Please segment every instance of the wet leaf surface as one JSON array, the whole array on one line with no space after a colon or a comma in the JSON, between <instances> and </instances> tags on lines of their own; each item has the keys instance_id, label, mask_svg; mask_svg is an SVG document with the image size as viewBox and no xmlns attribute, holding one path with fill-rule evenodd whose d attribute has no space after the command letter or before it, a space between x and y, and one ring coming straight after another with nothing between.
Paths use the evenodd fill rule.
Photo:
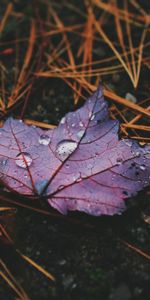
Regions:
<instances>
[{"instance_id":1,"label":"wet leaf surface","mask_svg":"<svg viewBox=\"0 0 150 300\"><path fill-rule=\"evenodd\" d=\"M20 194L38 198L43 197L47 198L50 205L65 214L69 210L79 210L95 216L104 215L113 215L117 213L121 213L125 208L124 199L136 195L136 193L146 187L150 184L150 146L140 147L134 140L128 139L118 139L119 121L109 119L109 116L107 104L102 95L102 88L100 87L85 103L82 107L74 112L68 113L61 121L57 128L45 131L36 127L28 126L21 121L10 118L5 122L3 128L0 129L0 178L4 185L9 189Z\"/></svg>"}]
</instances>

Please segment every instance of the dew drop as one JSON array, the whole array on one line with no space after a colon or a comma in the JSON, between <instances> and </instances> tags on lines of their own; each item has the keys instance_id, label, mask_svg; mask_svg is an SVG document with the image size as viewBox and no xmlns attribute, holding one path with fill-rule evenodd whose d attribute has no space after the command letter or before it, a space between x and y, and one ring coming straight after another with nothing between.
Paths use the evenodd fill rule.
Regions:
<instances>
[{"instance_id":1,"label":"dew drop","mask_svg":"<svg viewBox=\"0 0 150 300\"><path fill-rule=\"evenodd\" d=\"M135 154L138 158L140 156L140 152L138 151L136 151Z\"/></svg>"},{"instance_id":2,"label":"dew drop","mask_svg":"<svg viewBox=\"0 0 150 300\"><path fill-rule=\"evenodd\" d=\"M145 165L141 165L140 168L140 169L144 171L146 169Z\"/></svg>"},{"instance_id":3,"label":"dew drop","mask_svg":"<svg viewBox=\"0 0 150 300\"><path fill-rule=\"evenodd\" d=\"M72 179L74 182L77 181L78 178L75 174L72 178Z\"/></svg>"},{"instance_id":4,"label":"dew drop","mask_svg":"<svg viewBox=\"0 0 150 300\"><path fill-rule=\"evenodd\" d=\"M64 140L59 143L58 144L56 148L56 154L59 159L63 161L64 160L77 148L77 142L70 140Z\"/></svg>"},{"instance_id":5,"label":"dew drop","mask_svg":"<svg viewBox=\"0 0 150 300\"><path fill-rule=\"evenodd\" d=\"M76 182L79 182L83 179L81 177L77 179Z\"/></svg>"},{"instance_id":6,"label":"dew drop","mask_svg":"<svg viewBox=\"0 0 150 300\"><path fill-rule=\"evenodd\" d=\"M116 175L113 175L112 177L112 181L114 181L116 177Z\"/></svg>"},{"instance_id":7,"label":"dew drop","mask_svg":"<svg viewBox=\"0 0 150 300\"><path fill-rule=\"evenodd\" d=\"M5 166L7 162L7 158L6 160L1 160L0 163L1 166Z\"/></svg>"},{"instance_id":8,"label":"dew drop","mask_svg":"<svg viewBox=\"0 0 150 300\"><path fill-rule=\"evenodd\" d=\"M64 124L66 119L67 118L63 117L60 122L60 124Z\"/></svg>"},{"instance_id":9,"label":"dew drop","mask_svg":"<svg viewBox=\"0 0 150 300\"><path fill-rule=\"evenodd\" d=\"M39 144L47 146L50 142L50 137L48 135L42 134L39 138L38 142L39 140Z\"/></svg>"},{"instance_id":10,"label":"dew drop","mask_svg":"<svg viewBox=\"0 0 150 300\"><path fill-rule=\"evenodd\" d=\"M94 113L91 118L91 120L94 120L95 116Z\"/></svg>"},{"instance_id":11,"label":"dew drop","mask_svg":"<svg viewBox=\"0 0 150 300\"><path fill-rule=\"evenodd\" d=\"M132 146L132 141L127 139L124 139L125 144L130 147Z\"/></svg>"},{"instance_id":12,"label":"dew drop","mask_svg":"<svg viewBox=\"0 0 150 300\"><path fill-rule=\"evenodd\" d=\"M122 164L122 160L123 162L122 158L117 158L116 160L117 164L120 164L118 165Z\"/></svg>"},{"instance_id":13,"label":"dew drop","mask_svg":"<svg viewBox=\"0 0 150 300\"><path fill-rule=\"evenodd\" d=\"M27 166L29 167L31 165L32 161L32 159L29 153L25 152L20 152L16 157L15 161L17 165L18 166L22 168L27 168Z\"/></svg>"},{"instance_id":14,"label":"dew drop","mask_svg":"<svg viewBox=\"0 0 150 300\"><path fill-rule=\"evenodd\" d=\"M106 105L106 103L104 102L102 103L101 104L101 108L104 108Z\"/></svg>"},{"instance_id":15,"label":"dew drop","mask_svg":"<svg viewBox=\"0 0 150 300\"><path fill-rule=\"evenodd\" d=\"M143 182L140 180L136 181L140 184Z\"/></svg>"},{"instance_id":16,"label":"dew drop","mask_svg":"<svg viewBox=\"0 0 150 300\"><path fill-rule=\"evenodd\" d=\"M82 122L79 122L79 126L82 127L84 126Z\"/></svg>"},{"instance_id":17,"label":"dew drop","mask_svg":"<svg viewBox=\"0 0 150 300\"><path fill-rule=\"evenodd\" d=\"M58 188L58 190L60 190L64 188L65 186L64 185L60 185Z\"/></svg>"},{"instance_id":18,"label":"dew drop","mask_svg":"<svg viewBox=\"0 0 150 300\"><path fill-rule=\"evenodd\" d=\"M80 138L83 136L85 131L84 130L80 130L77 134L77 137Z\"/></svg>"},{"instance_id":19,"label":"dew drop","mask_svg":"<svg viewBox=\"0 0 150 300\"><path fill-rule=\"evenodd\" d=\"M136 151L132 151L133 155L137 157L140 157L141 156L141 152L137 150Z\"/></svg>"}]
</instances>

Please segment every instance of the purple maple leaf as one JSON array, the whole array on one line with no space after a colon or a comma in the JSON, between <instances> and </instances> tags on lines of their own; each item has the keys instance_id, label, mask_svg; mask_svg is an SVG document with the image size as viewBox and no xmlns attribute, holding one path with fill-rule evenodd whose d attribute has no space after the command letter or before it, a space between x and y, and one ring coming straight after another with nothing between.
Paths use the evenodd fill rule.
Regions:
<instances>
[{"instance_id":1,"label":"purple maple leaf","mask_svg":"<svg viewBox=\"0 0 150 300\"><path fill-rule=\"evenodd\" d=\"M43 196L47 198L50 205L65 214L69 210L79 210L95 216L104 215L113 215L117 213L121 213L125 208L124 199L136 195L137 192L150 185L150 146L140 147L134 140L128 139L118 139L118 132L119 126L118 121L109 119L107 104L103 97L101 87L85 103L83 107L74 112L68 113L60 122L59 126L54 129L46 131L32 126L27 126L23 122L9 118L0 130L0 181L10 190L31 197L39 197Z\"/></svg>"}]
</instances>

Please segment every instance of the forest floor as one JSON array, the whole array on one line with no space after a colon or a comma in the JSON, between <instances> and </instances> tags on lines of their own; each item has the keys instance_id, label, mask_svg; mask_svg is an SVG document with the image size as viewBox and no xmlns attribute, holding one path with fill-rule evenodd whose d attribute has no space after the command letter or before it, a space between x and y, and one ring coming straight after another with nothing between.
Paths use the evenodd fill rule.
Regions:
<instances>
[{"instance_id":1,"label":"forest floor","mask_svg":"<svg viewBox=\"0 0 150 300\"><path fill-rule=\"evenodd\" d=\"M132 137L142 143L150 143L149 133L150 129L150 122L146 114L150 102L149 97L150 88L149 83L150 70L149 39L150 33L148 12L150 8L148 1L135 1L122 1L119 7L117 1L91 1L92 6L86 1L55 1L2 1L1 9L0 38L0 70L1 74L0 97L0 112L1 122L10 115L19 118L23 118L28 124L37 125L47 129L52 125L57 125L60 120L67 112L80 107L84 100L96 87L101 80L105 88L104 94L108 101L111 117L120 119L120 137ZM0 254L1 258L0 283L0 300L20 299L43 300L140 300L147 299L150 292L150 193L148 189L139 193L137 197L126 201L128 209L121 215L110 217L103 216L97 218L77 212L62 216L49 207L47 203L35 203L12 194L5 192L2 185L0 200ZM38 264L33 267L33 261ZM9 212L3 208L10 208ZM116 103L115 98L120 97ZM33 260L28 262L26 258Z\"/></svg>"}]
</instances>

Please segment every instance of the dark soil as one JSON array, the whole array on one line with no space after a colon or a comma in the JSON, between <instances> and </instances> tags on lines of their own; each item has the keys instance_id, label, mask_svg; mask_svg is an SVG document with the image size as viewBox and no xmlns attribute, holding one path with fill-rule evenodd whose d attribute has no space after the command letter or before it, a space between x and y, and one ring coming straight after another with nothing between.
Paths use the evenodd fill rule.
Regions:
<instances>
[{"instance_id":1,"label":"dark soil","mask_svg":"<svg viewBox=\"0 0 150 300\"><path fill-rule=\"evenodd\" d=\"M150 294L150 260L141 254L136 252L136 248L148 253L150 250L150 225L144 221L144 215L150 215L150 208L149 199L144 190L134 199L128 199L127 204L128 210L120 216L95 218L79 213L71 213L67 216L61 218L59 214L55 216L48 216L26 209L18 207L14 216L9 218L8 228L11 232L16 246L11 246L2 240L0 246L0 253L1 257L17 280L22 286L31 300L129 300L140 300L147 299ZM57 124L60 119L66 112L74 109L72 92L60 79L40 80L35 84L31 102L26 112L26 117L40 121L48 122L52 124ZM106 76L102 78L104 83L109 85L115 90L117 94L124 96L128 92L142 99L148 97L149 89L149 82L148 73L143 67L139 87L135 92L125 72L118 74L115 79L114 76ZM56 277L56 282L50 281L43 275L22 259L16 251L16 248L42 266ZM6 300L18 299L14 293L2 279L0 282L0 300ZM23 11L28 8L28 13L33 13L29 9L30 5L26 6L23 5L24 1L14 1L18 11ZM106 57L106 51L105 46L101 43L101 51ZM45 202L42 206L52 213L54 213ZM3 39L9 39L9 29ZM135 247L133 250L127 246L126 242ZM20 201L26 201L13 196L12 199ZM17 116L19 116L19 109L13 112ZM2 224L7 223L6 219L2 218ZM146 9L150 8L145 1ZM6 206L5 200L1 206ZM9 88L11 90L11 79ZM43 86L45 91L43 96ZM14 64L11 60L10 64Z\"/></svg>"},{"instance_id":2,"label":"dark soil","mask_svg":"<svg viewBox=\"0 0 150 300\"><path fill-rule=\"evenodd\" d=\"M21 252L34 260L44 267L56 277L56 283L51 282L32 267L23 261L10 245L1 245L2 257L18 280L22 285L31 299L78 299L82 300L105 299L124 300L133 299L147 299L150 291L150 265L149 260L127 247L124 243L125 241L146 252L150 249L150 244L149 225L144 222L143 217L143 213L148 213L148 199L137 199L123 216L94 218L77 213L70 214L63 219L48 217L42 215L28 210L18 209L16 214L15 223L16 232L15 247L19 248ZM1 288L1 299L15 299L13 294L4 283Z\"/></svg>"}]
</instances>

